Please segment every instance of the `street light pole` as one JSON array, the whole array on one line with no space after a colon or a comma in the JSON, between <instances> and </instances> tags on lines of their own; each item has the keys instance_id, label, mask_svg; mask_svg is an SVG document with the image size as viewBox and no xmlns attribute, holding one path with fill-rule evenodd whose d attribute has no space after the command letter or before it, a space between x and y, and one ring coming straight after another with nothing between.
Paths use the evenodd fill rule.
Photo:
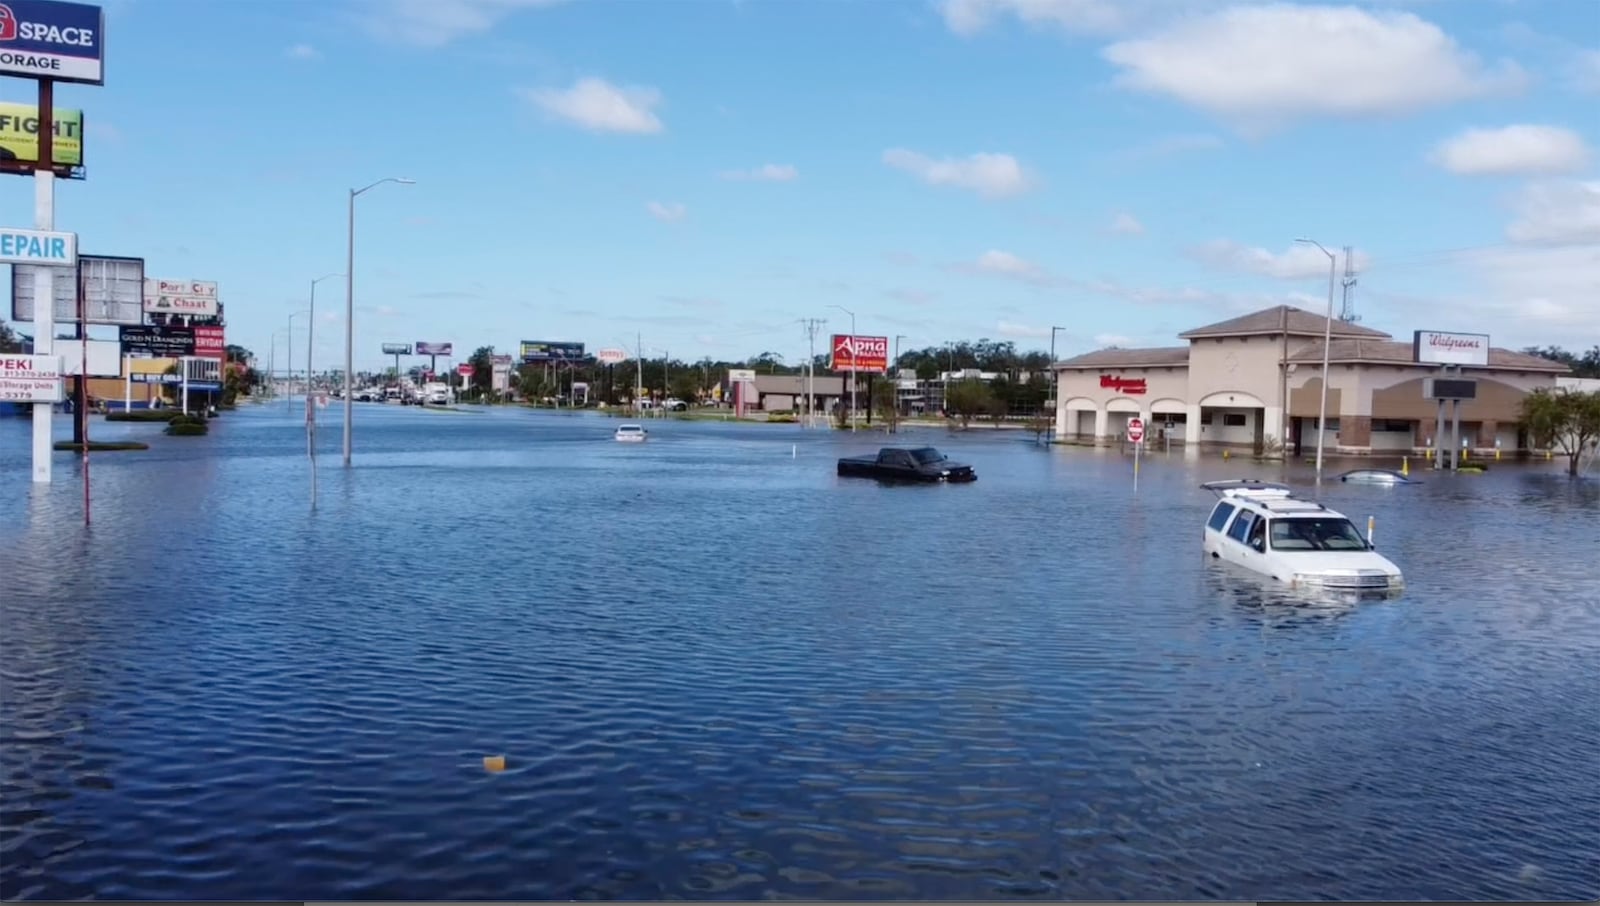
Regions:
<instances>
[{"instance_id":1,"label":"street light pole","mask_svg":"<svg viewBox=\"0 0 1600 906\"><path fill-rule=\"evenodd\" d=\"M294 397L294 370L292 364L292 356L293 342L292 327L294 318L310 314L310 310L302 310L290 314L287 319L287 348L286 352L287 358L286 372L287 376L287 394L286 401L292 413L292 408Z\"/></svg>"},{"instance_id":2,"label":"street light pole","mask_svg":"<svg viewBox=\"0 0 1600 906\"><path fill-rule=\"evenodd\" d=\"M380 185L391 182L403 185L413 185L415 180L407 178L388 177L374 182L360 189L350 189L348 199L346 292L344 383L343 465L351 466L353 415L353 267L355 232L355 201L358 196Z\"/></svg>"},{"instance_id":3,"label":"street light pole","mask_svg":"<svg viewBox=\"0 0 1600 906\"><path fill-rule=\"evenodd\" d=\"M306 391L308 456L314 456L315 428L315 406L309 397L313 375L313 361L316 287L321 281L344 275L336 273L331 273L311 280L309 297L307 350L306 359L307 380Z\"/></svg>"},{"instance_id":4,"label":"street light pole","mask_svg":"<svg viewBox=\"0 0 1600 906\"><path fill-rule=\"evenodd\" d=\"M831 306L849 315L851 319L851 365L850 369L851 391L850 397L851 401L850 426L852 432L856 432L857 390L857 371L855 347L856 328L855 313L838 305Z\"/></svg>"},{"instance_id":5,"label":"street light pole","mask_svg":"<svg viewBox=\"0 0 1600 906\"><path fill-rule=\"evenodd\" d=\"M1328 257L1330 263L1326 317L1325 323L1323 355L1315 469L1315 481L1320 485L1323 474L1323 451L1326 422L1327 397L1328 393L1332 314L1336 280L1337 256L1314 239L1298 238L1296 242L1314 245Z\"/></svg>"},{"instance_id":6,"label":"street light pole","mask_svg":"<svg viewBox=\"0 0 1600 906\"><path fill-rule=\"evenodd\" d=\"M1051 326L1051 335L1050 365L1051 381L1051 391L1052 401L1058 414L1062 411L1059 396L1059 373L1056 367L1057 358L1056 353L1056 334L1066 328L1058 326ZM1054 438L1057 419L1051 418L1052 440Z\"/></svg>"}]
</instances>

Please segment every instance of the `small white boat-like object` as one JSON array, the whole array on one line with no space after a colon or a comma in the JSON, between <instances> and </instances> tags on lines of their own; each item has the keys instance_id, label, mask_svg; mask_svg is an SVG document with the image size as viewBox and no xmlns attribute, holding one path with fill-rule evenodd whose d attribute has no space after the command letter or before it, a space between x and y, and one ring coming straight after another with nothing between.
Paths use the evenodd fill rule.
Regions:
<instances>
[{"instance_id":1,"label":"small white boat-like object","mask_svg":"<svg viewBox=\"0 0 1600 906\"><path fill-rule=\"evenodd\" d=\"M637 443L644 442L648 437L648 433L642 425L636 424L626 424L618 426L613 438L618 442L629 443Z\"/></svg>"},{"instance_id":2,"label":"small white boat-like object","mask_svg":"<svg viewBox=\"0 0 1600 906\"><path fill-rule=\"evenodd\" d=\"M1341 474L1339 478L1342 482L1364 484L1391 485L1417 483L1398 471L1381 469L1354 469Z\"/></svg>"}]
</instances>

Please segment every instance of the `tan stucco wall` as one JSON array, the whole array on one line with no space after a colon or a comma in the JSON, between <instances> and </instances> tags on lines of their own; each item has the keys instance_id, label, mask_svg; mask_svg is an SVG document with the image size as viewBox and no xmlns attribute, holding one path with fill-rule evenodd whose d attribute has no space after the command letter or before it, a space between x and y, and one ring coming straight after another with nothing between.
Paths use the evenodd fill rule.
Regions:
<instances>
[{"instance_id":1,"label":"tan stucco wall","mask_svg":"<svg viewBox=\"0 0 1600 906\"><path fill-rule=\"evenodd\" d=\"M1267 407L1279 406L1280 378L1280 363L1283 349L1280 337L1200 338L1191 341L1189 364L1189 400L1196 403L1210 395L1222 393L1247 393L1256 397Z\"/></svg>"},{"instance_id":2,"label":"tan stucco wall","mask_svg":"<svg viewBox=\"0 0 1600 906\"><path fill-rule=\"evenodd\" d=\"M1104 406L1114 400L1134 400L1146 409L1152 401L1164 399L1186 400L1188 392L1188 378L1186 369L1179 367L1158 367L1154 368L1112 368L1078 371L1064 370L1059 373L1058 384L1060 398L1068 403L1071 409L1082 407L1070 405L1074 400L1090 400L1097 406ZM1130 394L1124 390L1100 387L1101 375L1132 380L1145 379L1148 391L1143 394Z\"/></svg>"}]
</instances>

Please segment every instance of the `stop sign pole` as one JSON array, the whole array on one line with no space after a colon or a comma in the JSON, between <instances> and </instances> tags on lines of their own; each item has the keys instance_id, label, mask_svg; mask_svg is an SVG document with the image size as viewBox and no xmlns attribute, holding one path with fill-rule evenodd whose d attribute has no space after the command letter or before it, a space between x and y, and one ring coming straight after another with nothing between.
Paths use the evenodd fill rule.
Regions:
<instances>
[{"instance_id":1,"label":"stop sign pole","mask_svg":"<svg viewBox=\"0 0 1600 906\"><path fill-rule=\"evenodd\" d=\"M1126 431L1129 441L1134 444L1134 473L1133 484L1134 492L1137 492L1138 477L1141 451L1143 444L1145 428L1143 419L1137 417L1129 418Z\"/></svg>"}]
</instances>

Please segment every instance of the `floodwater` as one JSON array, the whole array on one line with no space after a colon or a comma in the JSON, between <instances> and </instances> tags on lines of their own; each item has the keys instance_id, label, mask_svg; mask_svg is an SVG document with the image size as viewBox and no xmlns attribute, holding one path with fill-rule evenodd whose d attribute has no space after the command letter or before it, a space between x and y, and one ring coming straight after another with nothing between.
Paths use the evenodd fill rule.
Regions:
<instances>
[{"instance_id":1,"label":"floodwater","mask_svg":"<svg viewBox=\"0 0 1600 906\"><path fill-rule=\"evenodd\" d=\"M1034 446L1023 432L911 433L978 467L975 485L898 487L834 477L834 457L876 448L876 437L786 426L654 421L646 445L613 444L614 419L513 410L457 413L358 404L355 469L340 466L338 407L322 416L319 507L312 513L303 428L281 403L227 414L206 438L166 438L152 425L94 424L96 438L147 437L153 449L92 458L92 527L84 529L77 457L58 453L55 485L29 485L27 421L0 420L0 889L5 898L265 899L856 898L1596 899L1600 890L1600 481L1570 482L1554 463L1513 465L1396 488L1326 484L1322 498L1362 523L1374 515L1379 547L1407 570L1408 592L1397 600L1310 608L1199 556L1208 478L1276 475L1275 467L1157 454L1144 459L1135 495L1130 460L1114 452Z\"/></svg>"}]
</instances>

